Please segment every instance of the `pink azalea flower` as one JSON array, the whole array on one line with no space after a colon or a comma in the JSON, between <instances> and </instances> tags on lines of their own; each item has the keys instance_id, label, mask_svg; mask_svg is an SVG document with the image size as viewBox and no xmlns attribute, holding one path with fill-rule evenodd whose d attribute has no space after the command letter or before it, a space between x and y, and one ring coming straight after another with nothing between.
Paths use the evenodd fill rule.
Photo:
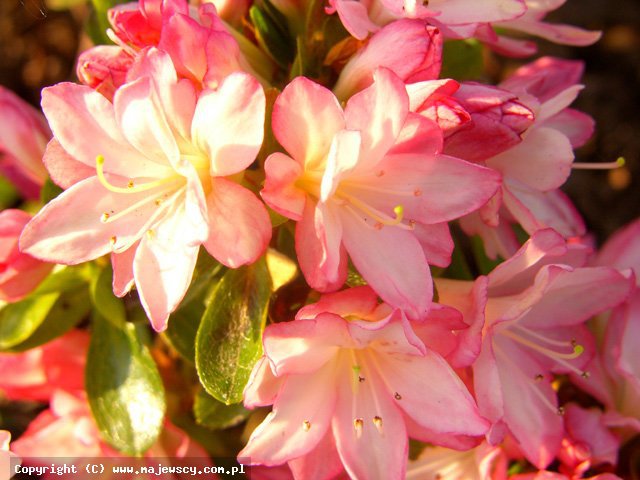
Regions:
<instances>
[{"instance_id":1,"label":"pink azalea flower","mask_svg":"<svg viewBox=\"0 0 640 480\"><path fill-rule=\"evenodd\" d=\"M466 437L483 435L488 423L477 414L475 403L465 386L442 357L426 347L415 334L403 313L377 301L377 295L368 287L361 287L323 296L318 303L306 306L297 313L296 321L271 325L264 332L264 356L255 367L245 391L245 405L250 408L273 404L273 410L253 433L248 444L238 457L249 457L252 463L270 466L288 462L295 478L331 478L344 468L352 478L404 479L407 457L407 435L438 444L458 441Z\"/></svg>"},{"instance_id":2,"label":"pink azalea flower","mask_svg":"<svg viewBox=\"0 0 640 480\"><path fill-rule=\"evenodd\" d=\"M73 393L84 391L84 369L89 341L89 335L83 330L74 330L54 340L39 347L28 350L19 354L5 353L0 353L0 369L3 373L0 383L0 391L10 399L15 400L24 400L49 401L54 391L61 389Z\"/></svg>"},{"instance_id":3,"label":"pink azalea flower","mask_svg":"<svg viewBox=\"0 0 640 480\"><path fill-rule=\"evenodd\" d=\"M583 478L586 480L624 480L616 475L609 473L605 473L589 477L570 477L563 474L544 470L535 473L521 474L510 476L510 480L575 480L579 478Z\"/></svg>"},{"instance_id":4,"label":"pink azalea flower","mask_svg":"<svg viewBox=\"0 0 640 480\"><path fill-rule=\"evenodd\" d=\"M25 253L21 253L18 247L19 238L25 226L31 219L31 215L23 211L14 209L10 209L0 212L0 300L7 302L14 302L21 299L33 291L48 275L54 266L36 259Z\"/></svg>"},{"instance_id":5,"label":"pink azalea flower","mask_svg":"<svg viewBox=\"0 0 640 480\"><path fill-rule=\"evenodd\" d=\"M426 19L434 25L442 29L449 27L461 27L473 32L479 23L494 22L514 19L524 14L526 9L524 1L516 0L491 0L480 5L472 0L431 0L427 3L414 0L329 0L328 13L337 12L343 24L350 34L359 39L365 39L370 32L376 32L380 27L400 18L415 18Z\"/></svg>"},{"instance_id":6,"label":"pink azalea flower","mask_svg":"<svg viewBox=\"0 0 640 480\"><path fill-rule=\"evenodd\" d=\"M590 317L623 301L629 293L630 280L613 269L603 267L577 268L570 266L583 264L587 253L582 246L567 246L559 235L550 229L537 232L511 259L500 265L487 276L477 280L479 286L486 285L485 293L475 294L476 298L486 298L483 320L479 315L469 320L472 337L460 344L472 355L479 351L473 367L475 393L481 413L494 423L488 438L491 443L500 442L507 430L513 434L526 458L539 468L545 468L559 451L564 431L555 391L551 387L552 374L575 372L586 377L584 366L592 352L592 338L583 323ZM439 279L437 286L441 302L456 307L458 303L469 303L473 292L471 283ZM481 332L482 344L478 347Z\"/></svg>"},{"instance_id":7,"label":"pink azalea flower","mask_svg":"<svg viewBox=\"0 0 640 480\"><path fill-rule=\"evenodd\" d=\"M517 94L521 101L534 112L535 121L522 135L522 141L484 161L487 166L500 172L503 177L502 187L497 196L481 211L462 220L462 225L467 233L481 235L490 253L498 253L506 259L514 253L515 237L508 224L514 221L518 223L530 234L540 229L551 227L567 238L585 235L585 226L579 214L568 198L558 188L565 183L570 173L574 157L573 149L583 145L593 133L593 119L584 113L568 108L583 87L577 83L582 75L582 63L545 57L523 67L501 84L501 88ZM490 231L497 228L498 232Z\"/></svg>"},{"instance_id":8,"label":"pink azalea flower","mask_svg":"<svg viewBox=\"0 0 640 480\"><path fill-rule=\"evenodd\" d=\"M113 28L109 33L117 46L98 46L85 51L79 56L77 71L79 80L95 88L111 100L116 88L122 85L137 53L147 47L157 47L169 54L180 78L189 78L198 87L215 89L225 77L234 72L245 71L256 75L232 34L218 16L214 4L204 3L198 9L190 8L186 0L144 0L115 6L109 10L109 21ZM257 55L258 50L254 47L251 51L254 64L263 60L264 55ZM266 66L263 70L267 71L272 67Z\"/></svg>"},{"instance_id":9,"label":"pink azalea flower","mask_svg":"<svg viewBox=\"0 0 640 480\"><path fill-rule=\"evenodd\" d=\"M42 156L46 145L51 136L51 133L42 114L12 92L0 85L0 110L2 114L0 118L0 172L15 184L25 197L38 199L40 188L47 178L47 173L42 162Z\"/></svg>"},{"instance_id":10,"label":"pink azalea flower","mask_svg":"<svg viewBox=\"0 0 640 480\"><path fill-rule=\"evenodd\" d=\"M640 403L640 357L637 346L637 340L640 336L640 220L636 220L613 235L598 254L595 260L596 265L610 266L620 269L632 268L636 281L635 287L626 302L618 306L595 326L601 331L601 344L597 355L587 367L592 374L588 380L573 376L572 380L604 404L606 409L605 419L608 425L617 429L625 439L640 433L640 413L637 408Z\"/></svg>"},{"instance_id":11,"label":"pink azalea flower","mask_svg":"<svg viewBox=\"0 0 640 480\"><path fill-rule=\"evenodd\" d=\"M480 207L497 188L499 176L488 170L450 157L441 156L442 135L437 125L423 117L409 113L409 103L403 82L387 69L379 69L371 86L350 98L344 110L330 91L302 77L293 80L275 102L272 125L276 138L289 154L273 153L265 163L266 179L262 197L276 211L298 222L296 229L296 249L303 274L310 285L320 291L334 291L344 283L347 273L347 253L361 274L386 302L403 309L411 317L424 317L430 305L432 288L428 264L447 265L452 245L445 222Z\"/></svg>"},{"instance_id":12,"label":"pink azalea flower","mask_svg":"<svg viewBox=\"0 0 640 480\"><path fill-rule=\"evenodd\" d=\"M152 48L140 58L135 70L139 74L116 92L113 104L88 87L65 83L43 90L43 107L56 137L45 155L45 162L54 181L67 190L47 205L26 227L21 238L21 249L35 257L64 264L80 263L111 253L114 270L114 293L123 297L135 281L142 304L155 329L164 330L169 315L179 304L191 280L200 244L217 260L232 268L253 262L262 254L271 236L271 225L265 207L251 192L234 181L242 178L243 170L253 162L260 148L263 136L265 97L259 83L246 73L235 73L225 78L218 88L197 93L190 81L179 81L170 58L166 53Z\"/></svg>"},{"instance_id":13,"label":"pink azalea flower","mask_svg":"<svg viewBox=\"0 0 640 480\"><path fill-rule=\"evenodd\" d=\"M500 447L492 446L484 442L471 450L459 451L441 447L426 447L417 459L409 463L405 480L507 480L507 474L508 458Z\"/></svg>"}]
</instances>

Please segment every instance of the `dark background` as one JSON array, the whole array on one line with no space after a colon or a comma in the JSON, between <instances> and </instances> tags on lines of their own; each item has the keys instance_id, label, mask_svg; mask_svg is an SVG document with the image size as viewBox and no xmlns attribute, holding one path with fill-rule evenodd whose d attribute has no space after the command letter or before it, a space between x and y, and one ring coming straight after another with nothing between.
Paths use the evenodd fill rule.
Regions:
<instances>
[{"instance_id":1,"label":"dark background","mask_svg":"<svg viewBox=\"0 0 640 480\"><path fill-rule=\"evenodd\" d=\"M574 107L586 112L595 118L597 125L596 133L591 141L577 153L577 161L590 162L610 162L623 155L628 161L625 167L612 171L575 171L565 188L585 218L589 228L600 243L620 226L640 216L640 71L640 0L569 0L563 7L548 17L550 21L566 23L603 31L603 38L595 46L578 48L555 45L540 40L540 53L586 61L585 88ZM41 88L61 81L74 79L74 63L79 47L84 49L88 45L81 45L82 22L88 11L81 5L69 11L59 12L47 8L43 0L0 0L0 84L10 88L34 105L38 105ZM510 60L500 60L500 64L511 69L514 65Z\"/></svg>"}]
</instances>

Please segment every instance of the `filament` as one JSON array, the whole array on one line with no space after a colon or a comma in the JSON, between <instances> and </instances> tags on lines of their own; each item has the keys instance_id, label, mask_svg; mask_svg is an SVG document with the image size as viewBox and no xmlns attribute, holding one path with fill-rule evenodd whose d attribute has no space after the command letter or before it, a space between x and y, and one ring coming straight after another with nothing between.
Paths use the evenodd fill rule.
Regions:
<instances>
[{"instance_id":1,"label":"filament","mask_svg":"<svg viewBox=\"0 0 640 480\"><path fill-rule=\"evenodd\" d=\"M607 170L619 168L625 165L626 161L625 161L624 157L620 157L613 162L601 163L574 162L571 167L575 169L594 170Z\"/></svg>"},{"instance_id":2,"label":"filament","mask_svg":"<svg viewBox=\"0 0 640 480\"><path fill-rule=\"evenodd\" d=\"M111 184L106 178L104 174L104 164L105 160L103 155L98 155L96 158L96 170L97 176L100 182L106 189L115 193L123 193L128 194L133 193L137 193L153 189L165 184L174 183L182 178L181 176L177 175L172 176L135 186L130 182L131 186L123 187L119 187Z\"/></svg>"}]
</instances>

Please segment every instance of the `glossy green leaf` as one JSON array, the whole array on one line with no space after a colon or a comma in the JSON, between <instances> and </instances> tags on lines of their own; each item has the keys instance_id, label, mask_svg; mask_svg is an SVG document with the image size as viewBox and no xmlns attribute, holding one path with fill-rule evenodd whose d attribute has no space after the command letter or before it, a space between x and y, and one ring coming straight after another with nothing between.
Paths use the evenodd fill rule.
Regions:
<instances>
[{"instance_id":1,"label":"glossy green leaf","mask_svg":"<svg viewBox=\"0 0 640 480\"><path fill-rule=\"evenodd\" d=\"M227 271L212 293L211 299L202 319L196 338L196 366L201 382L209 394L228 405L240 402L242 398L242 393L254 364L262 354L261 338L266 321L271 290L270 278L264 257L252 265Z\"/></svg>"},{"instance_id":2,"label":"glossy green leaf","mask_svg":"<svg viewBox=\"0 0 640 480\"><path fill-rule=\"evenodd\" d=\"M0 351L15 350L24 350L45 342L63 333L74 325L86 315L87 310L75 304L70 292L77 291L85 286L87 281L85 267L63 267L46 278L37 289L24 299L18 302L6 305L0 312ZM37 333L36 339L28 339ZM58 320L65 316L63 321ZM69 318L65 317L69 312Z\"/></svg>"},{"instance_id":3,"label":"glossy green leaf","mask_svg":"<svg viewBox=\"0 0 640 480\"><path fill-rule=\"evenodd\" d=\"M251 412L245 408L241 403L226 405L208 394L203 388L197 392L193 409L197 423L208 428L215 430L229 428L234 426L245 420L249 416Z\"/></svg>"},{"instance_id":4,"label":"glossy green leaf","mask_svg":"<svg viewBox=\"0 0 640 480\"><path fill-rule=\"evenodd\" d=\"M100 315L108 320L113 322L117 325L124 323L126 320L125 308L121 300L114 296L112 289L112 278L113 274L111 266L109 265L96 273L91 286L91 294L94 307Z\"/></svg>"},{"instance_id":5,"label":"glossy green leaf","mask_svg":"<svg viewBox=\"0 0 640 480\"><path fill-rule=\"evenodd\" d=\"M44 344L68 332L89 315L91 308L91 302L88 288L84 287L76 290L62 293L57 300L43 321L31 334L26 340L8 349L13 352L19 352L31 349Z\"/></svg>"},{"instance_id":6,"label":"glossy green leaf","mask_svg":"<svg viewBox=\"0 0 640 480\"><path fill-rule=\"evenodd\" d=\"M154 444L162 429L166 405L163 384L157 368L150 354L134 324L124 322L119 325L107 320L96 310L93 317L93 327L85 374L86 389L90 406L95 420L104 439L115 448L122 452L132 455L140 455Z\"/></svg>"}]
</instances>

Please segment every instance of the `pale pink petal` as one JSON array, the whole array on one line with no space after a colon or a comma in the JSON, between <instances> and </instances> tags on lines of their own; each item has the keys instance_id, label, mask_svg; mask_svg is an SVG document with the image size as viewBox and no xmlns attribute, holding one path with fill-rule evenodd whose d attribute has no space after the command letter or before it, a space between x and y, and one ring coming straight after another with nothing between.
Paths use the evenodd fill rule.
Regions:
<instances>
[{"instance_id":1,"label":"pale pink petal","mask_svg":"<svg viewBox=\"0 0 640 480\"><path fill-rule=\"evenodd\" d=\"M268 358L263 355L254 367L243 393L245 407L252 409L259 406L265 406L273 404L283 383L284 379L276 377L272 372Z\"/></svg>"},{"instance_id":2,"label":"pale pink petal","mask_svg":"<svg viewBox=\"0 0 640 480\"><path fill-rule=\"evenodd\" d=\"M298 77L289 83L275 102L272 118L272 129L277 140L293 158L307 168L313 165L322 165L336 133L344 128L344 118L342 110L336 98L330 91L318 84L309 80L305 77Z\"/></svg>"},{"instance_id":3,"label":"pale pink petal","mask_svg":"<svg viewBox=\"0 0 640 480\"><path fill-rule=\"evenodd\" d=\"M221 263L231 268L236 268L242 265L253 263L264 251L271 237L271 223L264 205L247 189L229 180L218 178L212 180L212 190L207 197L208 222L209 226L209 237L204 245L208 252Z\"/></svg>"},{"instance_id":4,"label":"pale pink petal","mask_svg":"<svg viewBox=\"0 0 640 480\"><path fill-rule=\"evenodd\" d=\"M210 176L225 176L234 174L246 168L254 161L262 143L264 132L265 97L262 88L256 79L245 73L238 72L226 77L217 90L204 90L198 100L192 124L192 136L194 144L202 151L207 153L210 164Z\"/></svg>"},{"instance_id":5,"label":"pale pink petal","mask_svg":"<svg viewBox=\"0 0 640 480\"><path fill-rule=\"evenodd\" d=\"M538 328L549 328L563 326L578 325L592 316L618 304L628 296L631 285L631 280L615 270L604 267L581 268L572 271L569 267L564 267L551 265L542 268L531 291L545 291L543 295L519 322L524 325L529 324Z\"/></svg>"},{"instance_id":6,"label":"pale pink petal","mask_svg":"<svg viewBox=\"0 0 640 480\"><path fill-rule=\"evenodd\" d=\"M640 280L640 243L638 240L640 237L640 219L627 225L613 234L607 241L599 253L596 261L598 265L615 267L620 268L632 268Z\"/></svg>"},{"instance_id":7,"label":"pale pink petal","mask_svg":"<svg viewBox=\"0 0 640 480\"><path fill-rule=\"evenodd\" d=\"M445 360L433 351L427 350L423 356L406 356L396 355L385 357L384 362L380 361L380 373L389 390L400 393L401 399L396 401L396 405L403 410L416 422L434 432L480 436L485 434L490 424L478 414L476 403L467 389Z\"/></svg>"},{"instance_id":8,"label":"pale pink petal","mask_svg":"<svg viewBox=\"0 0 640 480\"><path fill-rule=\"evenodd\" d=\"M363 370L363 376L367 379L357 384L357 402L353 401L354 393L351 375L341 375L337 388L338 394L335 414L332 421L332 428L338 452L346 470L352 478L383 479L404 477L408 447L407 434L402 414L392 399L393 392L387 392L382 381L373 370L371 372Z\"/></svg>"},{"instance_id":9,"label":"pale pink petal","mask_svg":"<svg viewBox=\"0 0 640 480\"><path fill-rule=\"evenodd\" d=\"M572 441L588 445L590 452L590 459L594 464L605 463L609 463L615 465L617 461L618 451L620 447L620 440L604 425L602 411L596 408L584 409L573 403L565 406L565 427Z\"/></svg>"},{"instance_id":10,"label":"pale pink petal","mask_svg":"<svg viewBox=\"0 0 640 480\"><path fill-rule=\"evenodd\" d=\"M119 46L111 45L99 45L86 50L79 55L76 68L76 74L80 82L92 88L105 96L106 99L112 100L116 89L125 83L128 70L133 62L133 59L129 53Z\"/></svg>"},{"instance_id":11,"label":"pale pink petal","mask_svg":"<svg viewBox=\"0 0 640 480\"><path fill-rule=\"evenodd\" d=\"M77 183L46 205L25 228L21 237L21 249L37 258L56 263L75 264L94 259L111 252L113 248L118 248L133 244L142 234L148 221L158 208L152 201L140 202L149 196L148 192L125 194L118 194L106 191L96 177L91 177ZM140 205L128 214L113 221L102 222L105 213L111 216L135 205ZM71 218L68 212L73 212Z\"/></svg>"},{"instance_id":12,"label":"pale pink petal","mask_svg":"<svg viewBox=\"0 0 640 480\"><path fill-rule=\"evenodd\" d=\"M296 319L310 319L314 318L320 314L328 312L344 317L351 316L357 316L362 319L373 319L377 308L379 306L377 293L367 286L360 286L347 289L338 292L325 294L315 303L306 305L300 309L296 315Z\"/></svg>"},{"instance_id":13,"label":"pale pink petal","mask_svg":"<svg viewBox=\"0 0 640 480\"><path fill-rule=\"evenodd\" d=\"M303 172L299 163L283 153L275 152L266 159L264 168L266 175L264 186L260 193L262 197L268 205L279 213L298 222L302 217L306 199L306 193L295 185L296 180L302 176Z\"/></svg>"},{"instance_id":14,"label":"pale pink petal","mask_svg":"<svg viewBox=\"0 0 640 480\"><path fill-rule=\"evenodd\" d=\"M338 454L333 436L329 429L325 435L311 452L306 455L299 457L288 462L290 468L294 478L302 479L327 480L337 480L338 476L342 471L344 476L344 468Z\"/></svg>"},{"instance_id":15,"label":"pale pink petal","mask_svg":"<svg viewBox=\"0 0 640 480\"><path fill-rule=\"evenodd\" d=\"M473 0L431 0L428 5L429 9L439 13L435 18L440 22L447 24L464 24L480 22L495 22L513 19L525 13L526 9L525 2L518 0L493 0L488 2L484 2L481 7L478 3Z\"/></svg>"},{"instance_id":16,"label":"pale pink petal","mask_svg":"<svg viewBox=\"0 0 640 480\"><path fill-rule=\"evenodd\" d=\"M392 72L385 68L380 68L374 72L374 81L372 85L350 98L345 109L346 125L348 129L360 131L362 139L361 152L361 159L357 167L358 171L368 171L379 162L395 143L401 131L409 111L409 101L403 82Z\"/></svg>"},{"instance_id":17,"label":"pale pink petal","mask_svg":"<svg viewBox=\"0 0 640 480\"><path fill-rule=\"evenodd\" d=\"M72 157L90 167L95 168L97 155L102 155L105 159L105 171L130 178L143 177L164 177L171 173L166 165L161 165L149 159L129 144L122 134L120 125L116 121L113 105L100 94L87 87L69 83L61 83L42 91L42 106L55 137L61 145ZM78 132L83 132L79 137Z\"/></svg>"},{"instance_id":18,"label":"pale pink petal","mask_svg":"<svg viewBox=\"0 0 640 480\"><path fill-rule=\"evenodd\" d=\"M64 150L57 140L54 137L47 146L42 160L46 167L53 182L65 190L78 182L92 176L95 176L95 165L91 167L77 160Z\"/></svg>"},{"instance_id":19,"label":"pale pink petal","mask_svg":"<svg viewBox=\"0 0 640 480\"><path fill-rule=\"evenodd\" d=\"M296 226L295 241L300 267L309 285L316 290L323 292L336 290L343 285L347 275L347 263L346 252L343 246L340 246L338 251L328 250L323 231L317 231L316 212L318 208L310 201L306 201L303 216ZM338 255L338 259L328 259L327 254ZM329 262L326 269L319 268L320 265ZM329 213L329 209L325 208L325 212Z\"/></svg>"},{"instance_id":20,"label":"pale pink petal","mask_svg":"<svg viewBox=\"0 0 640 480\"><path fill-rule=\"evenodd\" d=\"M436 28L428 26L423 20L404 19L393 22L374 34L365 46L352 56L342 70L333 90L336 96L340 99L345 100L355 93L369 86L373 81L373 71L379 67L385 67L391 70L403 80L409 83L437 78L440 70L442 50L442 36ZM397 55L398 51L403 51L403 55Z\"/></svg>"},{"instance_id":21,"label":"pale pink petal","mask_svg":"<svg viewBox=\"0 0 640 480\"><path fill-rule=\"evenodd\" d=\"M573 148L578 148L584 145L592 136L595 128L595 123L592 117L582 112L569 108L567 108L555 115L545 121L544 127L554 129L560 132L568 138Z\"/></svg>"},{"instance_id":22,"label":"pale pink petal","mask_svg":"<svg viewBox=\"0 0 640 480\"><path fill-rule=\"evenodd\" d=\"M253 432L247 446L239 453L238 457L249 457L252 464L277 465L306 454L310 451L322 440L330 425L330 421L334 411L336 399L336 393L333 387L336 366L333 361L317 370L312 378L293 376L287 377L280 391L270 414Z\"/></svg>"},{"instance_id":23,"label":"pale pink petal","mask_svg":"<svg viewBox=\"0 0 640 480\"><path fill-rule=\"evenodd\" d=\"M369 19L369 17L366 6L358 1L342 0L335 0L336 9L341 20L344 26L351 35L360 40L366 39L368 33L377 31L379 27Z\"/></svg>"},{"instance_id":24,"label":"pale pink petal","mask_svg":"<svg viewBox=\"0 0 640 480\"><path fill-rule=\"evenodd\" d=\"M335 356L339 350L340 346L350 346L352 343L345 321L336 315L329 313L324 313L311 320L302 320L271 325L265 332L263 344L274 374L280 377L286 375L310 373L320 369Z\"/></svg>"},{"instance_id":25,"label":"pale pink petal","mask_svg":"<svg viewBox=\"0 0 640 480\"><path fill-rule=\"evenodd\" d=\"M451 262L451 256L454 248L454 244L447 223L439 223L428 225L420 223L416 223L413 232L423 248L425 255L429 264L441 267L447 267Z\"/></svg>"},{"instance_id":26,"label":"pale pink petal","mask_svg":"<svg viewBox=\"0 0 640 480\"><path fill-rule=\"evenodd\" d=\"M191 281L196 262L199 246L193 246L193 228L186 217L184 206L178 206L176 211L166 217L150 231L143 236L137 249L133 265L135 281L141 302L155 330L160 332L166 328L169 314L175 310L184 296Z\"/></svg>"},{"instance_id":27,"label":"pale pink petal","mask_svg":"<svg viewBox=\"0 0 640 480\"><path fill-rule=\"evenodd\" d=\"M180 155L177 143L173 135L159 99L158 93L149 77L143 77L126 84L117 90L114 99L114 107L117 121L127 141L149 160L168 167L177 163ZM106 157L109 161L105 162L105 171L111 171L111 160Z\"/></svg>"},{"instance_id":28,"label":"pale pink petal","mask_svg":"<svg viewBox=\"0 0 640 480\"><path fill-rule=\"evenodd\" d=\"M342 130L336 134L332 142L326 161L326 165L321 183L320 194L320 201L324 202L335 193L342 178L357 166L360 156L361 136L359 132L348 130Z\"/></svg>"},{"instance_id":29,"label":"pale pink petal","mask_svg":"<svg viewBox=\"0 0 640 480\"><path fill-rule=\"evenodd\" d=\"M116 296L121 297L125 296L130 291L134 284L134 274L133 265L136 252L139 243L137 242L122 253L112 253L111 259L113 270L113 291Z\"/></svg>"},{"instance_id":30,"label":"pale pink petal","mask_svg":"<svg viewBox=\"0 0 640 480\"><path fill-rule=\"evenodd\" d=\"M357 269L384 301L395 307L405 310L411 318L420 318L425 316L429 308L433 291L429 269L422 247L418 241L410 232L389 226L378 229L373 228L373 221L369 224L358 216L344 213L343 223L344 245Z\"/></svg>"}]
</instances>

